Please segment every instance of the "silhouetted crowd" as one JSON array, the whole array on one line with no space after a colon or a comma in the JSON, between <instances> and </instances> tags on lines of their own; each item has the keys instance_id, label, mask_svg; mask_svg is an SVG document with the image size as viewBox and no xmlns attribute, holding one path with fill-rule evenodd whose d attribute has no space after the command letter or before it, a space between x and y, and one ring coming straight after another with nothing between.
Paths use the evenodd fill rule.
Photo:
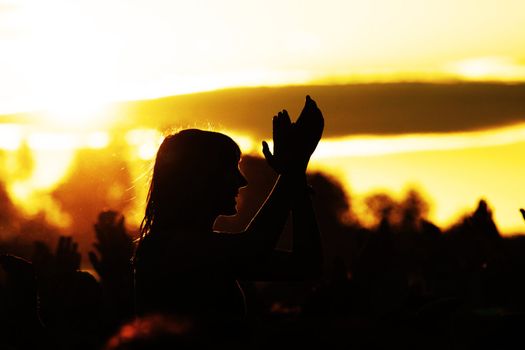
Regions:
<instances>
[{"instance_id":1,"label":"silhouetted crowd","mask_svg":"<svg viewBox=\"0 0 525 350\"><path fill-rule=\"evenodd\" d=\"M381 348L471 349L522 348L524 343L521 333L525 320L525 236L502 237L495 224L488 204L482 200L473 212L445 231L425 219L427 206L417 192L409 192L404 200L396 201L386 195L371 196L366 203L378 222L374 229L365 228L351 209L351 204L338 182L322 174L311 174L308 179L315 192L313 198L320 229L323 235L324 273L320 280L298 281L242 281L248 311L245 340L240 344L252 347L313 345L334 348L376 349ZM0 331L0 349L162 349L216 347L216 335L209 325L200 325L198 319L158 314L135 318L132 259L135 247L134 238L121 215L113 211L103 211L94 226L94 250L88 254L90 267L83 262L74 236L61 236L52 246L47 242L30 242L22 237L1 242ZM243 202L238 219L226 218L219 223L220 228L235 228L244 217L251 217L273 180L270 172L260 168L263 160L248 157L243 161L250 184L243 198L257 198L253 203ZM286 239L280 243L286 247Z\"/></svg>"}]
</instances>

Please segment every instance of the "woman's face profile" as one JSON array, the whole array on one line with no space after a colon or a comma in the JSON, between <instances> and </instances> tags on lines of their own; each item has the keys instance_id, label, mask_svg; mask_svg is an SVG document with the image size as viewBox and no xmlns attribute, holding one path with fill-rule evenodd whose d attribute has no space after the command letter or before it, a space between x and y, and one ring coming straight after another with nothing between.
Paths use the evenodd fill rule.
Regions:
<instances>
[{"instance_id":1,"label":"woman's face profile","mask_svg":"<svg viewBox=\"0 0 525 350\"><path fill-rule=\"evenodd\" d=\"M248 184L239 168L240 156L240 150L237 144L230 138L223 134L195 129L188 129L167 137L160 146L156 159L152 182L152 194L148 203L156 213L158 222L171 222L175 220L189 220L193 217L216 217L222 215L235 215L237 211L237 198L240 189Z\"/></svg>"},{"instance_id":2,"label":"woman's face profile","mask_svg":"<svg viewBox=\"0 0 525 350\"><path fill-rule=\"evenodd\" d=\"M221 168L217 175L217 180L214 187L215 191L214 201L217 206L217 211L218 215L233 215L237 214L237 202L236 198L239 193L239 189L246 186L248 182L242 173L239 167L239 158L235 157L235 161L230 161L226 163Z\"/></svg>"}]
</instances>

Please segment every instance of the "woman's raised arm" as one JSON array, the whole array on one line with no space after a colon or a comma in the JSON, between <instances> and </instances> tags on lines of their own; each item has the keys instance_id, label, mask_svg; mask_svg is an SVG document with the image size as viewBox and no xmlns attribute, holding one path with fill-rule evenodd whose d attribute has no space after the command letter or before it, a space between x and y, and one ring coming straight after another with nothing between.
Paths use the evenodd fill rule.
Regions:
<instances>
[{"instance_id":1,"label":"woman's raised arm","mask_svg":"<svg viewBox=\"0 0 525 350\"><path fill-rule=\"evenodd\" d=\"M274 153L271 153L267 144L263 142L263 152L270 166L280 174L272 191L250 223L244 233L231 238L236 243L232 247L239 254L246 254L248 260L253 259L254 264L248 264L241 274L248 278L255 275L254 279L275 279L316 276L321 271L322 255L321 240L306 180L306 170L309 160L321 137L324 125L323 116L313 100L307 95L305 106L296 123L292 123L286 111L280 112L273 120ZM276 251L275 248L290 212L292 212L293 236L293 250L289 252Z\"/></svg>"}]
</instances>

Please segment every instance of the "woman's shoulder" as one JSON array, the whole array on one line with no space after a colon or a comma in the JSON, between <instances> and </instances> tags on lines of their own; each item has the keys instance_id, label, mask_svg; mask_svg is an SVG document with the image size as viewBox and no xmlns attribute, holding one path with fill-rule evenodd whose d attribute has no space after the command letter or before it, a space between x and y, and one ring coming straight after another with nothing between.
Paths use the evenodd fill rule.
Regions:
<instances>
[{"instance_id":1,"label":"woman's shoulder","mask_svg":"<svg viewBox=\"0 0 525 350\"><path fill-rule=\"evenodd\" d=\"M139 244L137 248L136 258L137 262L160 264L168 264L176 266L190 265L195 264L195 260L204 259L213 254L212 249L213 244L207 239L203 239L190 234L184 235L179 232L173 233L162 233L156 232L145 237Z\"/></svg>"}]
</instances>

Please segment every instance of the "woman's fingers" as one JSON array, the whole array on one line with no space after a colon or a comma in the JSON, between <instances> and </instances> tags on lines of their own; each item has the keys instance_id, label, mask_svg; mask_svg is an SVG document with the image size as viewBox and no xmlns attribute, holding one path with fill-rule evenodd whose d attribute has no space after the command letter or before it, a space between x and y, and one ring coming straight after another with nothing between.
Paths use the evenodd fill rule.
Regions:
<instances>
[{"instance_id":1,"label":"woman's fingers","mask_svg":"<svg viewBox=\"0 0 525 350\"><path fill-rule=\"evenodd\" d=\"M262 141L262 150L265 157L268 162L271 159L273 159L273 156L269 148L269 146L267 142L266 141Z\"/></svg>"},{"instance_id":2,"label":"woman's fingers","mask_svg":"<svg viewBox=\"0 0 525 350\"><path fill-rule=\"evenodd\" d=\"M307 95L304 108L296 123L301 144L305 147L305 151L311 155L315 149L322 136L324 125L324 117L314 101Z\"/></svg>"},{"instance_id":3,"label":"woman's fingers","mask_svg":"<svg viewBox=\"0 0 525 350\"><path fill-rule=\"evenodd\" d=\"M274 155L272 154L266 141L263 141L262 144L262 148L263 154L268 164L277 172L279 172L278 166L277 166Z\"/></svg>"},{"instance_id":4,"label":"woman's fingers","mask_svg":"<svg viewBox=\"0 0 525 350\"><path fill-rule=\"evenodd\" d=\"M315 102L307 95L305 106L298 120L297 124L292 122L286 109L280 111L274 116L272 121L273 141L273 154L270 150L267 143L263 141L263 153L269 165L275 170L280 173L295 168L304 168L304 163L306 162L318 143L323 127L323 121L321 112L319 111ZM303 122L299 123L300 119Z\"/></svg>"},{"instance_id":5,"label":"woman's fingers","mask_svg":"<svg viewBox=\"0 0 525 350\"><path fill-rule=\"evenodd\" d=\"M291 125L291 121L287 111L286 109L283 109L282 113L283 115L284 124L287 126L290 126Z\"/></svg>"}]
</instances>

